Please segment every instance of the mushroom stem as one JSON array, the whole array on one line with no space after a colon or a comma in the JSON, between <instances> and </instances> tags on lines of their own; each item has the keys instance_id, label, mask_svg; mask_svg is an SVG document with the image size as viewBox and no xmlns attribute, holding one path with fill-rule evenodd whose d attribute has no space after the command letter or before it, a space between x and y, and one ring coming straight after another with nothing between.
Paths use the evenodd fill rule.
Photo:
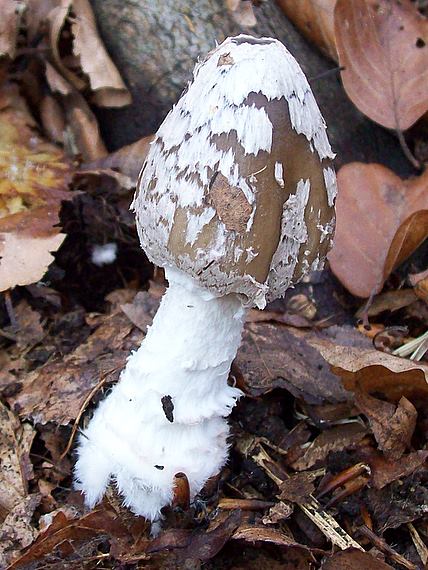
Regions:
<instances>
[{"instance_id":1,"label":"mushroom stem","mask_svg":"<svg viewBox=\"0 0 428 570\"><path fill-rule=\"evenodd\" d=\"M159 518L161 508L173 501L173 481L177 472L185 473L189 481L191 498L200 491L208 478L217 474L226 461L228 448L226 441L229 431L226 419L242 392L227 384L229 370L240 343L245 312L239 295L234 294L218 297L196 284L194 280L178 270L169 268L166 272L170 284L152 324L139 349L130 356L118 382L106 399L101 402L87 428L80 437L76 470L77 485L85 494L86 501L90 507L100 500L110 479L114 480L127 505L136 513L152 520Z\"/></svg>"}]
</instances>

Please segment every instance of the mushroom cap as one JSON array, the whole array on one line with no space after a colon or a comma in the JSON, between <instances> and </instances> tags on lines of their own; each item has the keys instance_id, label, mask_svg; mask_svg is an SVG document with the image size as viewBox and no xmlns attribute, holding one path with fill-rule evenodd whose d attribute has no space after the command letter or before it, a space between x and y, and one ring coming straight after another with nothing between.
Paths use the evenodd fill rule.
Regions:
<instances>
[{"instance_id":1,"label":"mushroom cap","mask_svg":"<svg viewBox=\"0 0 428 570\"><path fill-rule=\"evenodd\" d=\"M195 67L193 79L159 128L141 172L133 204L141 243L148 256L157 266L176 266L197 280L199 284L220 295L231 293L243 294L246 305L264 307L267 301L277 298L310 271L320 269L329 248L334 228L335 173L330 164L333 155L326 133L326 126L305 76L295 59L280 42L274 39L242 35L227 39Z\"/></svg>"}]
</instances>

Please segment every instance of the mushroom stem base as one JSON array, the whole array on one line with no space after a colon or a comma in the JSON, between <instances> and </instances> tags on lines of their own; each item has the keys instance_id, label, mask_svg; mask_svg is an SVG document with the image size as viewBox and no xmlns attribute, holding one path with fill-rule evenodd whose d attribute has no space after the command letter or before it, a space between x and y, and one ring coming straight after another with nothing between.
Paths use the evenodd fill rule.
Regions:
<instances>
[{"instance_id":1,"label":"mushroom stem base","mask_svg":"<svg viewBox=\"0 0 428 570\"><path fill-rule=\"evenodd\" d=\"M140 348L129 357L118 383L97 409L87 428L79 439L78 458L75 471L77 487L83 491L87 504L92 507L100 500L109 482L114 481L126 504L137 514L154 521L160 517L160 509L172 502L174 495L173 480L178 472L186 473L192 498L198 493L209 478L217 474L227 459L229 428L226 419L242 392L227 383L231 363L239 347L245 313L240 297L234 294L218 297L200 287L189 277L176 270L168 269L167 274L170 285L151 326Z\"/></svg>"}]
</instances>

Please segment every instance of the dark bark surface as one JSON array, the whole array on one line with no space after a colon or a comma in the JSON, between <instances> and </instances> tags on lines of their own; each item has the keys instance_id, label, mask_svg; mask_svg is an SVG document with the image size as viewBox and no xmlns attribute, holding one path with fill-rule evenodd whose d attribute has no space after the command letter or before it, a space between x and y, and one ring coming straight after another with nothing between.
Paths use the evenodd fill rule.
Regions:
<instances>
[{"instance_id":1,"label":"dark bark surface","mask_svg":"<svg viewBox=\"0 0 428 570\"><path fill-rule=\"evenodd\" d=\"M91 0L102 36L113 59L121 72L133 95L133 105L122 109L103 109L98 112L104 137L110 149L116 149L156 130L190 78L194 63L228 35L245 32L258 36L266 35L275 37L282 41L298 60L309 79L322 112L328 125L330 141L337 155L336 167L353 160L381 162L403 175L410 173L395 136L367 120L351 103L344 92L337 71L324 75L336 65L320 55L295 29L272 0L264 3L256 10L258 25L250 30L241 28L235 23L226 9L223 0L164 0L157 2L150 0Z\"/></svg>"}]
</instances>

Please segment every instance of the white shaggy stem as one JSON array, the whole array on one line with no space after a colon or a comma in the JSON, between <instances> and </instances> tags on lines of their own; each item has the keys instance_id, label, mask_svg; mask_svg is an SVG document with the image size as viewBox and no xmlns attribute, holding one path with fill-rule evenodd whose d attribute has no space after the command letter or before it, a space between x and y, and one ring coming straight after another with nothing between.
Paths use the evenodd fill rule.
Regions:
<instances>
[{"instance_id":1,"label":"white shaggy stem","mask_svg":"<svg viewBox=\"0 0 428 570\"><path fill-rule=\"evenodd\" d=\"M127 505L137 514L154 520L160 516L160 509L173 501L173 476L179 472L185 473L189 481L191 497L200 491L207 479L219 472L227 458L227 438L229 430L226 418L242 392L228 385L227 380L231 364L240 343L245 311L238 295L232 294L219 298L197 285L193 279L176 270L168 269L169 286L151 326L140 348L130 356L117 384L99 406L79 442L76 476L77 487L84 492L87 503L92 506L100 500L110 480L114 480Z\"/></svg>"}]
</instances>

